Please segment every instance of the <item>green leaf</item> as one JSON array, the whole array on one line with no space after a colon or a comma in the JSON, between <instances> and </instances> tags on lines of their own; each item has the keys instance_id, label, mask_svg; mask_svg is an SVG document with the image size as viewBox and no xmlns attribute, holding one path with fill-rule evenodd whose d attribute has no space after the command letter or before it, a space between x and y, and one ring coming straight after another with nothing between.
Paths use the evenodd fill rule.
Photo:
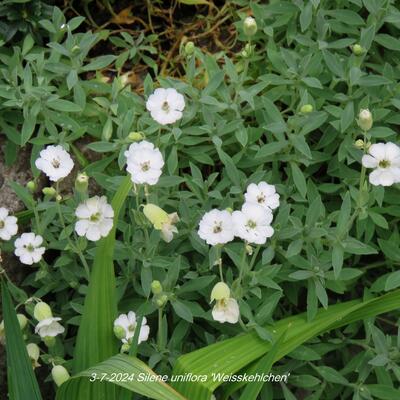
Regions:
<instances>
[{"instance_id":1,"label":"green leaf","mask_svg":"<svg viewBox=\"0 0 400 400\"><path fill-rule=\"evenodd\" d=\"M280 347L285 339L287 331L290 327L290 323L287 328L277 339L273 344L270 351L258 361L252 369L251 373L266 374L270 372L275 361L276 356ZM261 380L256 382L251 382L247 384L239 399L240 400L257 400L259 394L264 384Z\"/></svg>"},{"instance_id":2,"label":"green leaf","mask_svg":"<svg viewBox=\"0 0 400 400\"><path fill-rule=\"evenodd\" d=\"M390 273L386 279L385 287L385 291L388 291L396 288L400 286L400 271L396 271L391 273Z\"/></svg>"},{"instance_id":3,"label":"green leaf","mask_svg":"<svg viewBox=\"0 0 400 400\"><path fill-rule=\"evenodd\" d=\"M116 286L113 261L115 243L116 227L120 211L132 186L131 180L128 175L122 182L112 201L112 206L114 210L114 224L113 228L107 237L98 242L87 294L85 299L84 310L79 328L75 350L73 366L75 373L82 371L116 354L118 350L116 339L113 333L113 323L117 313L116 300ZM106 396L107 400L115 399L114 389L86 381L85 390L79 393L79 399L97 399Z\"/></svg>"},{"instance_id":4,"label":"green leaf","mask_svg":"<svg viewBox=\"0 0 400 400\"><path fill-rule=\"evenodd\" d=\"M241 370L269 352L272 347L271 343L261 340L256 333L252 332L219 342L179 357L174 367L174 375L189 373L201 375L207 375L208 379L204 382L176 382L172 385L187 398L194 399L209 398L213 391L222 383L212 379L213 374L233 374ZM289 353L308 340L323 333L349 324L356 321L400 308L400 289L381 296L364 301L358 300L331 305L327 310L319 309L314 320L308 323L306 319L306 314L302 314L283 319L275 323L269 330L276 331L276 335L282 334L291 322L291 326L287 332L286 338L279 348L275 358L275 362ZM241 385L234 385L235 390ZM232 392L228 387L228 393Z\"/></svg>"},{"instance_id":5,"label":"green leaf","mask_svg":"<svg viewBox=\"0 0 400 400\"><path fill-rule=\"evenodd\" d=\"M6 282L1 277L2 304L6 342L7 368L8 384L8 388L10 399L15 400L41 400L42 398L37 381L32 368L32 364L29 358L17 317Z\"/></svg>"},{"instance_id":6,"label":"green leaf","mask_svg":"<svg viewBox=\"0 0 400 400\"><path fill-rule=\"evenodd\" d=\"M60 99L54 99L56 100L51 100L46 103L48 107L58 111L67 112L81 112L82 110L80 106L76 104L66 100Z\"/></svg>"},{"instance_id":7,"label":"green leaf","mask_svg":"<svg viewBox=\"0 0 400 400\"><path fill-rule=\"evenodd\" d=\"M82 71L89 71L102 69L104 68L113 62L116 58L114 55L105 55L92 59L92 60L89 64L85 65L82 69Z\"/></svg>"},{"instance_id":8,"label":"green leaf","mask_svg":"<svg viewBox=\"0 0 400 400\"><path fill-rule=\"evenodd\" d=\"M297 164L292 162L290 164L292 172L292 178L295 185L299 192L303 198L306 198L307 191L307 187L306 180L303 173L300 169Z\"/></svg>"},{"instance_id":9,"label":"green leaf","mask_svg":"<svg viewBox=\"0 0 400 400\"><path fill-rule=\"evenodd\" d=\"M66 400L82 398L83 385L94 385L92 381L95 377L97 382L103 379L100 386L102 387L116 385L151 399L160 400L185 400L185 398L177 392L170 386L158 378L158 375L139 359L127 355L119 354L104 361L72 377L68 380L58 389L57 393L56 400ZM113 376L121 376L121 379L112 379ZM108 397L101 397L108 400Z\"/></svg>"},{"instance_id":10,"label":"green leaf","mask_svg":"<svg viewBox=\"0 0 400 400\"><path fill-rule=\"evenodd\" d=\"M183 303L177 300L171 302L173 308L175 312L178 316L191 323L193 322L193 316L191 310Z\"/></svg>"}]
</instances>

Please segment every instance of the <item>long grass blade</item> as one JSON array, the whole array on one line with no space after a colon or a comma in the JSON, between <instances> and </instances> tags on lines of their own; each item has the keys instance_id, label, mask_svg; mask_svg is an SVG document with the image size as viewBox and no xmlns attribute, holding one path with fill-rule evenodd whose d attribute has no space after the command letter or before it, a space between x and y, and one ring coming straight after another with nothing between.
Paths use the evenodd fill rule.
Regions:
<instances>
[{"instance_id":1,"label":"long grass blade","mask_svg":"<svg viewBox=\"0 0 400 400\"><path fill-rule=\"evenodd\" d=\"M137 358L126 355L119 354L88 369L79 373L64 383L58 390L56 400L64 400L77 399L74 396L82 390L82 384L91 383L92 380L101 381L101 387L116 385L123 388L151 399L160 400L187 400L165 382L143 362ZM105 396L98 398L108 400Z\"/></svg>"},{"instance_id":2,"label":"long grass blade","mask_svg":"<svg viewBox=\"0 0 400 400\"><path fill-rule=\"evenodd\" d=\"M221 383L216 380L211 379L213 374L232 374L241 370L271 350L271 343L263 341L254 333L249 333L211 345L180 357L175 365L174 374L184 374L189 372L200 375L207 375L209 379L205 382L178 382L173 385L178 391L189 398L200 398L209 399L212 393ZM332 329L338 328L361 319L373 316L396 309L400 307L400 291L396 290L383 296L365 301L358 300L337 304L326 309L319 309L316 318L311 322L307 322L306 313L284 319L269 328L280 336L290 322L291 324L285 340L279 348L275 358L275 362L283 357L308 340Z\"/></svg>"},{"instance_id":3,"label":"long grass blade","mask_svg":"<svg viewBox=\"0 0 400 400\"><path fill-rule=\"evenodd\" d=\"M100 241L97 248L92 270L81 323L79 328L74 357L74 372L78 373L118 353L117 342L113 334L113 322L117 313L116 296L115 292L116 288L113 259L115 243L116 227L120 211L131 188L131 178L125 177L112 201L112 206L114 210L114 226L108 237ZM86 388L75 399L98 399L103 395L104 385L89 383ZM112 400L116 395L113 387L107 387L107 400Z\"/></svg>"},{"instance_id":4,"label":"long grass blade","mask_svg":"<svg viewBox=\"0 0 400 400\"><path fill-rule=\"evenodd\" d=\"M6 342L7 368L9 397L13 400L40 400L42 399L38 384L25 345L17 317L6 282L1 278L2 302L4 323Z\"/></svg>"}]
</instances>

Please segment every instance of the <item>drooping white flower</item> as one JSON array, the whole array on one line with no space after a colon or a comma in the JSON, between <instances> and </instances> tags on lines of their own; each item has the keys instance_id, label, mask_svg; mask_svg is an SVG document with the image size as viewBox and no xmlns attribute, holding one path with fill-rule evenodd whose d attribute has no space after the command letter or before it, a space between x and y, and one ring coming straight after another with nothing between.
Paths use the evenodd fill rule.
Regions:
<instances>
[{"instance_id":1,"label":"drooping white flower","mask_svg":"<svg viewBox=\"0 0 400 400\"><path fill-rule=\"evenodd\" d=\"M114 332L118 338L122 340L123 343L131 343L133 337L137 328L137 320L135 312L129 310L128 314L121 314L114 322ZM139 335L138 340L138 344L148 339L150 330L149 326L147 325L147 321L145 317L143 317Z\"/></svg>"},{"instance_id":2,"label":"drooping white flower","mask_svg":"<svg viewBox=\"0 0 400 400\"><path fill-rule=\"evenodd\" d=\"M152 95L150 95L146 103L146 108L150 113L153 119L162 125L171 124L177 121L182 118L182 112L185 106L185 102L184 97L173 88L163 89L165 88L157 88Z\"/></svg>"},{"instance_id":3,"label":"drooping white flower","mask_svg":"<svg viewBox=\"0 0 400 400\"><path fill-rule=\"evenodd\" d=\"M164 241L168 243L172 241L174 233L179 233L175 225L179 221L179 217L176 212L169 214L162 209L156 205L149 203L143 207L143 212L147 218L153 225L156 230L159 230Z\"/></svg>"},{"instance_id":4,"label":"drooping white flower","mask_svg":"<svg viewBox=\"0 0 400 400\"><path fill-rule=\"evenodd\" d=\"M35 234L31 232L29 233L23 233L15 242L15 249L14 254L20 258L21 263L31 265L40 261L45 251L45 247L41 246L43 242L43 237Z\"/></svg>"},{"instance_id":5,"label":"drooping white flower","mask_svg":"<svg viewBox=\"0 0 400 400\"><path fill-rule=\"evenodd\" d=\"M64 178L68 176L73 169L74 163L71 157L67 151L65 151L63 147L59 145L55 146L53 145L48 146L40 152L40 156L35 162L36 167L40 170L46 174L51 181L57 181Z\"/></svg>"},{"instance_id":6,"label":"drooping white flower","mask_svg":"<svg viewBox=\"0 0 400 400\"><path fill-rule=\"evenodd\" d=\"M45 319L44 319L39 322L38 323L35 328L35 333L38 333L42 338L49 337L54 337L64 332L65 328L57 321L61 321L61 317L50 317Z\"/></svg>"},{"instance_id":7,"label":"drooping white flower","mask_svg":"<svg viewBox=\"0 0 400 400\"><path fill-rule=\"evenodd\" d=\"M272 212L257 204L249 203L245 203L242 207L241 211L233 211L232 217L236 236L250 243L259 244L263 244L266 242L267 238L272 236L274 232L273 228L270 225L273 219Z\"/></svg>"},{"instance_id":8,"label":"drooping white flower","mask_svg":"<svg viewBox=\"0 0 400 400\"><path fill-rule=\"evenodd\" d=\"M217 301L213 308L212 313L213 319L221 323L227 322L233 324L238 322L240 313L238 304L236 300L230 297L230 290L227 284L223 282L218 282L214 287L211 294L211 301Z\"/></svg>"},{"instance_id":9,"label":"drooping white flower","mask_svg":"<svg viewBox=\"0 0 400 400\"><path fill-rule=\"evenodd\" d=\"M83 203L79 204L75 212L75 214L78 219L75 225L75 231L80 236L86 236L87 240L96 241L103 237L107 237L113 226L114 211L110 204L107 203L107 199L104 195L103 197L95 196L88 199Z\"/></svg>"},{"instance_id":10,"label":"drooping white flower","mask_svg":"<svg viewBox=\"0 0 400 400\"><path fill-rule=\"evenodd\" d=\"M272 209L270 210L276 209L279 205L279 194L277 193L274 185L271 185L265 182L261 182L258 184L252 183L248 185L247 190L244 196L247 203L253 203L258 204L267 209Z\"/></svg>"},{"instance_id":11,"label":"drooping white flower","mask_svg":"<svg viewBox=\"0 0 400 400\"><path fill-rule=\"evenodd\" d=\"M389 142L387 143L379 143L371 145L367 154L362 157L362 165L367 168L371 168L375 169L369 174L369 180L372 185L390 186L396 183L400 182L400 147L393 143Z\"/></svg>"},{"instance_id":12,"label":"drooping white flower","mask_svg":"<svg viewBox=\"0 0 400 400\"><path fill-rule=\"evenodd\" d=\"M200 221L199 226L198 233L201 238L206 241L207 244L215 246L215 245L228 243L234 239L234 231L231 213L226 210L222 210L214 209L206 213L205 213Z\"/></svg>"},{"instance_id":13,"label":"drooping white flower","mask_svg":"<svg viewBox=\"0 0 400 400\"><path fill-rule=\"evenodd\" d=\"M10 240L12 236L16 234L18 230L17 222L17 218L13 216L9 216L9 210L3 207L0 207L0 239L5 240Z\"/></svg>"},{"instance_id":14,"label":"drooping white flower","mask_svg":"<svg viewBox=\"0 0 400 400\"><path fill-rule=\"evenodd\" d=\"M162 169L164 165L164 161L161 153L158 148L155 148L153 144L145 140L138 143L132 143L129 148L124 154L127 159L127 170L131 175L132 182L136 184L142 184L155 185L158 181L162 173Z\"/></svg>"}]
</instances>

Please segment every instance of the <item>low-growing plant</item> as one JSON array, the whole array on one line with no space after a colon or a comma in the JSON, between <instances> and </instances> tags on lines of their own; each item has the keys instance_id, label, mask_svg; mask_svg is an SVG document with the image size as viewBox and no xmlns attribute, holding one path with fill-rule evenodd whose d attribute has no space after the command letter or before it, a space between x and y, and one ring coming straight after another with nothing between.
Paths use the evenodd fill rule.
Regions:
<instances>
[{"instance_id":1,"label":"low-growing plant","mask_svg":"<svg viewBox=\"0 0 400 400\"><path fill-rule=\"evenodd\" d=\"M392 0L346 2L229 2L217 11L223 27L236 30L236 45L214 53L204 51L194 37L182 37L159 66L159 31L148 34L85 29L82 15L67 20L60 9L53 7L52 17L38 22L50 38L44 47L29 33L20 44L0 48L0 126L5 135L5 163L13 165L22 147L31 149L32 180L26 184L8 182L26 207L15 219L6 208L0 207L0 236L3 253L14 253L27 275L19 286L7 274L7 265L2 265L2 296L10 397L15 399L42 398L31 367L45 369L56 385L56 399L130 399L135 398L209 400L214 397L224 399L399 399L399 335L398 330L400 239L398 230L400 169L398 74L397 67L400 12ZM288 377L287 381L243 381L238 376L272 373ZM164 74L175 49L178 53L170 75ZM141 63L141 78L128 68Z\"/></svg>"}]
</instances>

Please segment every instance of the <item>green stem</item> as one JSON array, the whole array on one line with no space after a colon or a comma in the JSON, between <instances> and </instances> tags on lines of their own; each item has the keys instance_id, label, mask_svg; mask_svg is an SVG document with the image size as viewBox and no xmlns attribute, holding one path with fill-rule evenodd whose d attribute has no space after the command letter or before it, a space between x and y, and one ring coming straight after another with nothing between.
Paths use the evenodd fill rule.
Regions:
<instances>
[{"instance_id":1,"label":"green stem","mask_svg":"<svg viewBox=\"0 0 400 400\"><path fill-rule=\"evenodd\" d=\"M244 276L245 263L246 259L246 243L245 241L244 245L242 257L240 265L238 283L238 287L242 286L241 285L242 280Z\"/></svg>"},{"instance_id":2,"label":"green stem","mask_svg":"<svg viewBox=\"0 0 400 400\"><path fill-rule=\"evenodd\" d=\"M157 345L160 351L164 350L164 345L163 341L164 336L163 321L163 309L161 306L158 310L158 324L157 341Z\"/></svg>"},{"instance_id":3,"label":"green stem","mask_svg":"<svg viewBox=\"0 0 400 400\"><path fill-rule=\"evenodd\" d=\"M89 267L83 254L79 247L74 244L69 237L68 235L67 237L67 241L72 250L78 255L87 275L87 280L89 280L90 276L90 272ZM59 216L60 222L64 231L66 230L66 226L64 218L62 212L60 204L60 201L56 199L56 203L57 209ZM56 185L56 190L58 196L59 189L58 191L58 182Z\"/></svg>"}]
</instances>

